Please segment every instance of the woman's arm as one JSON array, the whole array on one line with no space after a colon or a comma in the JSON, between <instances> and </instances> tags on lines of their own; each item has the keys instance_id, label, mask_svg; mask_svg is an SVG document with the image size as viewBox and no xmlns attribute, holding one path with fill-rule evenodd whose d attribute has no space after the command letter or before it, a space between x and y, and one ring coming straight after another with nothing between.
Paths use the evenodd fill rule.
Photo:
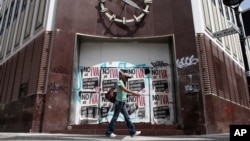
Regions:
<instances>
[{"instance_id":1,"label":"woman's arm","mask_svg":"<svg viewBox=\"0 0 250 141\"><path fill-rule=\"evenodd\" d=\"M137 92L132 91L128 89L123 85L121 85L119 86L123 89L122 90L128 93L130 93L136 96L140 96L141 95Z\"/></svg>"}]
</instances>

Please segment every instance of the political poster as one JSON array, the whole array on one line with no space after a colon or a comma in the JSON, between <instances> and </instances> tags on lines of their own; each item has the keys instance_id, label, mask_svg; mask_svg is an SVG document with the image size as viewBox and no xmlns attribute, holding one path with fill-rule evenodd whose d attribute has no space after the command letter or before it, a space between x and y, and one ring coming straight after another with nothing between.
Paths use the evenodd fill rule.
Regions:
<instances>
[{"instance_id":1,"label":"political poster","mask_svg":"<svg viewBox=\"0 0 250 141\"><path fill-rule=\"evenodd\" d=\"M100 122L110 122L110 121L113 116L114 108L114 104L110 102L106 99L105 98L105 93L106 93L112 88L116 88L117 83L119 79L119 69L117 68L101 68L101 74L100 72L101 80L100 78L101 84L100 107ZM115 91L116 93L116 90Z\"/></svg>"},{"instance_id":2,"label":"political poster","mask_svg":"<svg viewBox=\"0 0 250 141\"><path fill-rule=\"evenodd\" d=\"M145 77L145 73L143 68L133 68L135 69L130 69L128 72L134 76L128 80L127 85L128 89L132 90L133 91L139 92L141 95L140 97L134 96L130 94L128 94L127 103L126 102L127 109L131 119L134 123L141 122L150 122L150 118L149 114L150 108L149 110L150 105L149 96L149 90L148 79L149 78Z\"/></svg>"},{"instance_id":3,"label":"political poster","mask_svg":"<svg viewBox=\"0 0 250 141\"><path fill-rule=\"evenodd\" d=\"M99 87L100 71L99 67L84 67L80 69L81 75L81 89L78 96L80 99L80 123L83 124L97 124L99 119L99 92L100 88Z\"/></svg>"},{"instance_id":4,"label":"political poster","mask_svg":"<svg viewBox=\"0 0 250 141\"><path fill-rule=\"evenodd\" d=\"M173 121L173 112L172 97L172 93L169 89L169 72L167 68L162 68L153 69L151 70L152 84L151 107L151 113L152 121L150 121L154 124L171 124Z\"/></svg>"},{"instance_id":5,"label":"political poster","mask_svg":"<svg viewBox=\"0 0 250 141\"><path fill-rule=\"evenodd\" d=\"M80 86L79 91L77 95L78 102L76 106L78 113L76 113L77 119L79 119L80 124L97 124L105 122L110 122L113 116L114 112L114 104L108 101L105 97L105 93L107 93L109 89L116 88L117 83L119 80L119 70L125 68L132 77L128 81L125 86L130 90L139 92L141 94L140 98L128 93L126 104L127 111L133 123L142 123L163 124L173 124L174 120L173 96L171 72L170 67L166 66L156 67L147 68L149 73L145 73L145 68L141 67L137 67L130 64L116 62L114 63L109 63L101 64L91 67L81 67L79 73L81 77L79 81ZM117 120L122 122L124 121L124 117L121 113Z\"/></svg>"},{"instance_id":6,"label":"political poster","mask_svg":"<svg viewBox=\"0 0 250 141\"><path fill-rule=\"evenodd\" d=\"M79 92L79 96L81 100L81 108L80 117L81 123L88 124L94 124L98 123L98 117L99 119L98 111L98 107L99 97L98 93L89 92L85 92L81 91L83 92Z\"/></svg>"}]
</instances>

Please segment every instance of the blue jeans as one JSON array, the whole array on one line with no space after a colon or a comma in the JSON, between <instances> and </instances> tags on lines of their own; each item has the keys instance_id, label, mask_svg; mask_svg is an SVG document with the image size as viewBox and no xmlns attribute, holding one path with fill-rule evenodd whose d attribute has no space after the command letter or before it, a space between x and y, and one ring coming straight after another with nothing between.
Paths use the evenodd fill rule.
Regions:
<instances>
[{"instance_id":1,"label":"blue jeans","mask_svg":"<svg viewBox=\"0 0 250 141\"><path fill-rule=\"evenodd\" d=\"M125 119L126 124L129 130L130 135L134 135L136 131L134 125L131 121L126 108L125 102L115 101L115 107L114 114L108 127L106 131L106 135L109 135L114 132L115 125L118 118L120 112L122 113Z\"/></svg>"}]
</instances>

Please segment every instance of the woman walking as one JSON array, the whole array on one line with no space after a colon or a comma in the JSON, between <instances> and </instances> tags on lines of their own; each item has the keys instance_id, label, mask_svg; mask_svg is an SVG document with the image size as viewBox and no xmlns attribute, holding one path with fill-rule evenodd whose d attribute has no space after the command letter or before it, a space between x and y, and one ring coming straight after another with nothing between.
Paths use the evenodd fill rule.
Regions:
<instances>
[{"instance_id":1,"label":"woman walking","mask_svg":"<svg viewBox=\"0 0 250 141\"><path fill-rule=\"evenodd\" d=\"M136 131L135 127L130 118L127 111L125 103L127 100L127 93L133 94L135 96L139 96L141 95L137 92L134 92L126 88L126 83L128 80L128 79L132 77L132 76L123 70L121 70L120 73L120 78L117 84L117 92L116 101L114 102L115 106L114 114L108 127L106 130L106 135L110 137L116 137L116 135L114 132L116 122L120 112L122 113L125 119L126 124L129 130L130 135L131 137L136 136L141 134L141 131Z\"/></svg>"}]
</instances>

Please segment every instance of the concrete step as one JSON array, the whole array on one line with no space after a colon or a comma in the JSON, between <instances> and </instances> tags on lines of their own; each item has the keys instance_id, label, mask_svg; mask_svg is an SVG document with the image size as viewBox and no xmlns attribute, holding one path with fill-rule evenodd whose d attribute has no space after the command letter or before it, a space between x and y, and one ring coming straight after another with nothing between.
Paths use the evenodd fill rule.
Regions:
<instances>
[{"instance_id":1,"label":"concrete step","mask_svg":"<svg viewBox=\"0 0 250 141\"><path fill-rule=\"evenodd\" d=\"M136 130L141 131L143 136L155 136L174 135L183 135L185 134L184 131L179 129L177 125L153 125L149 123L135 123ZM108 125L107 123L102 123L104 124L92 124L78 125L74 125L68 126L68 129L63 131L51 131L51 133L56 133L75 134L93 134L100 135L105 134L106 129ZM119 135L129 135L129 132L125 123L117 123L115 129L115 133Z\"/></svg>"}]
</instances>

